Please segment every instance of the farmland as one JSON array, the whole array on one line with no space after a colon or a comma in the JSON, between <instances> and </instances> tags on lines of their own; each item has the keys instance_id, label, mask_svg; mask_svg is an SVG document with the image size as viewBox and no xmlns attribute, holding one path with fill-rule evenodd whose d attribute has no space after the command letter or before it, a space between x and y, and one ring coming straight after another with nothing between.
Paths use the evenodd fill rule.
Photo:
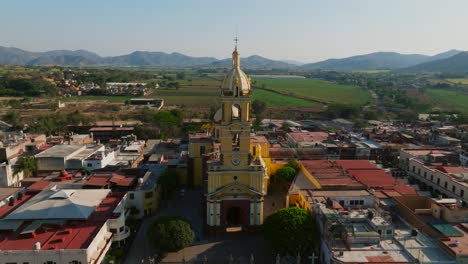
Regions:
<instances>
[{"instance_id":1,"label":"farmland","mask_svg":"<svg viewBox=\"0 0 468 264\"><path fill-rule=\"evenodd\" d=\"M326 103L338 103L343 104L364 105L370 101L370 94L365 90L356 86L336 84L336 83L314 79L262 79L258 78L254 79L256 87L263 87L294 97Z\"/></svg>"},{"instance_id":2,"label":"farmland","mask_svg":"<svg viewBox=\"0 0 468 264\"><path fill-rule=\"evenodd\" d=\"M455 110L463 112L468 114L468 106L467 108L468 100L468 92L464 91L447 90L437 89L426 89L426 95L430 96L431 103L445 110Z\"/></svg>"},{"instance_id":3,"label":"farmland","mask_svg":"<svg viewBox=\"0 0 468 264\"><path fill-rule=\"evenodd\" d=\"M315 102L302 99L288 96L269 91L261 89L253 89L252 96L253 100L257 99L265 102L268 107L280 107L278 106L287 107L321 107L321 104Z\"/></svg>"},{"instance_id":4,"label":"farmland","mask_svg":"<svg viewBox=\"0 0 468 264\"><path fill-rule=\"evenodd\" d=\"M450 79L445 79L448 81L452 83L459 84L461 84L468 85L468 78L448 78Z\"/></svg>"}]
</instances>

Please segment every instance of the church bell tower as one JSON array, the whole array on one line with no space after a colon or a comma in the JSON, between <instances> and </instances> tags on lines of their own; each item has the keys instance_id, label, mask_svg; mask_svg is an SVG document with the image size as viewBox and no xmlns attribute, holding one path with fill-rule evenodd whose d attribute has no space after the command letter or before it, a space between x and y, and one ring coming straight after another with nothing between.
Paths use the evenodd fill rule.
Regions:
<instances>
[{"instance_id":1,"label":"church bell tower","mask_svg":"<svg viewBox=\"0 0 468 264\"><path fill-rule=\"evenodd\" d=\"M207 210L207 223L208 227L223 228L233 226L238 226L245 228L263 224L263 198L266 193L266 187L268 180L265 164L260 155L251 152L250 141L251 122L250 117L251 95L251 87L250 78L240 69L240 56L236 46L232 54L232 68L226 75L220 87L220 100L221 106L214 116L214 130L213 137L220 145L219 155L217 160L208 163Z\"/></svg>"}]
</instances>

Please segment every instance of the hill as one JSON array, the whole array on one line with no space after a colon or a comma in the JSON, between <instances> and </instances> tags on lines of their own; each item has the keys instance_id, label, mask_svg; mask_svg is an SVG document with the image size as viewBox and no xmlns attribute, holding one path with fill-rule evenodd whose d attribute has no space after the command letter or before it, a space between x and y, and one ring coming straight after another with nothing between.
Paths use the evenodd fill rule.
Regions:
<instances>
[{"instance_id":1,"label":"hill","mask_svg":"<svg viewBox=\"0 0 468 264\"><path fill-rule=\"evenodd\" d=\"M142 51L136 51L131 54L113 57L108 57L103 59L102 63L106 65L117 66L131 66L154 67L190 67L194 66L207 64L217 60L217 59L209 57L193 57L185 55L178 53L150 52Z\"/></svg>"},{"instance_id":2,"label":"hill","mask_svg":"<svg viewBox=\"0 0 468 264\"><path fill-rule=\"evenodd\" d=\"M342 70L346 71L361 70L389 70L409 67L415 65L426 62L450 57L460 52L455 49L432 56L417 54L402 54L394 52L379 52L363 55L354 56L341 59L330 59L316 63L304 64L301 68L305 70L315 70L319 69L328 70Z\"/></svg>"},{"instance_id":3,"label":"hill","mask_svg":"<svg viewBox=\"0 0 468 264\"><path fill-rule=\"evenodd\" d=\"M38 53L31 52L11 47L1 47L0 45L0 64L15 65L25 65L30 61L40 56Z\"/></svg>"},{"instance_id":4,"label":"hill","mask_svg":"<svg viewBox=\"0 0 468 264\"><path fill-rule=\"evenodd\" d=\"M445 58L428 62L417 65L403 69L400 71L415 72L468 72L468 52L461 52L457 54L448 58Z\"/></svg>"},{"instance_id":5,"label":"hill","mask_svg":"<svg viewBox=\"0 0 468 264\"><path fill-rule=\"evenodd\" d=\"M226 68L231 66L231 58L219 60L212 57L194 57L174 52L174 53L140 51L136 51L126 55L107 57L102 57L95 53L84 50L56 50L44 52L32 52L14 48L0 47L0 64L9 65L18 65L41 66L55 65L68 66L82 66L87 65L127 67L172 67L176 68L191 67L217 67ZM244 68L260 68L264 69L285 68L293 67L294 65L280 61L272 60L260 56L254 55L243 59L242 63Z\"/></svg>"},{"instance_id":6,"label":"hill","mask_svg":"<svg viewBox=\"0 0 468 264\"><path fill-rule=\"evenodd\" d=\"M295 67L295 65L281 61L273 60L257 55L246 57L241 59L241 65L243 68L256 69L285 69ZM219 68L227 68L231 67L232 61L230 57L229 59L218 60L204 66L204 67Z\"/></svg>"}]
</instances>

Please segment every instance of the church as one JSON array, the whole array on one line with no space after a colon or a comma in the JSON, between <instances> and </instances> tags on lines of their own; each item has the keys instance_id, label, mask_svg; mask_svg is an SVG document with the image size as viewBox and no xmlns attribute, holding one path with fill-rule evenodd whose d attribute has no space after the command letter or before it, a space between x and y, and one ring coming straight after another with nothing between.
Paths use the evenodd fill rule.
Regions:
<instances>
[{"instance_id":1,"label":"church","mask_svg":"<svg viewBox=\"0 0 468 264\"><path fill-rule=\"evenodd\" d=\"M264 157L269 154L268 143L256 140L257 137L251 135L251 79L240 69L240 56L236 46L232 56L232 67L225 77L221 85L219 97L221 107L217 111L213 117L212 140L219 147L214 158L206 162L205 169L206 223L210 230L223 230L229 227L240 227L244 229L251 229L263 224L263 215L264 197L267 193L269 178Z\"/></svg>"}]
</instances>

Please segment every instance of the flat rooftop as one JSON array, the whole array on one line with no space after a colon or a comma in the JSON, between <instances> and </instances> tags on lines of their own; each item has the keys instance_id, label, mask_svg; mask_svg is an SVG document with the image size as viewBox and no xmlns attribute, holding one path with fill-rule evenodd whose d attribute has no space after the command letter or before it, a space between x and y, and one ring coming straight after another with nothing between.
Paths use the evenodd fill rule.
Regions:
<instances>
[{"instance_id":1,"label":"flat rooftop","mask_svg":"<svg viewBox=\"0 0 468 264\"><path fill-rule=\"evenodd\" d=\"M311 191L311 196L314 197L324 197L343 196L371 196L371 194L366 190L313 190L315 191Z\"/></svg>"},{"instance_id":2,"label":"flat rooftop","mask_svg":"<svg viewBox=\"0 0 468 264\"><path fill-rule=\"evenodd\" d=\"M107 220L113 217L113 212L126 193L113 193L104 198L94 209L89 218L85 221L76 220L72 221L65 220L59 221L55 221L48 219L15 222L11 221L7 224L3 224L3 230L0 230L0 250L6 251L7 250L33 250L36 242L40 242L41 250L79 249L87 249L94 238ZM6 228L14 228L10 230L6 230ZM36 230L42 230L37 233ZM9 221L2 219L1 221Z\"/></svg>"},{"instance_id":3,"label":"flat rooftop","mask_svg":"<svg viewBox=\"0 0 468 264\"><path fill-rule=\"evenodd\" d=\"M301 132L296 132L288 133L288 134L294 141L299 142L322 142L327 140L329 135L328 133L324 132L314 132L305 131Z\"/></svg>"},{"instance_id":4,"label":"flat rooftop","mask_svg":"<svg viewBox=\"0 0 468 264\"><path fill-rule=\"evenodd\" d=\"M45 190L36 195L4 218L7 220L27 220L50 219L87 219L94 210L110 192L110 190L106 189L89 190L83 189L66 189L62 190Z\"/></svg>"},{"instance_id":5,"label":"flat rooftop","mask_svg":"<svg viewBox=\"0 0 468 264\"><path fill-rule=\"evenodd\" d=\"M82 149L84 149L87 147L80 145L56 145L52 147L34 156L37 158L65 158Z\"/></svg>"},{"instance_id":6,"label":"flat rooftop","mask_svg":"<svg viewBox=\"0 0 468 264\"><path fill-rule=\"evenodd\" d=\"M89 146L86 146L86 148L82 150L73 156L73 159L81 159L79 160L85 159L90 156L101 148L104 145L93 145Z\"/></svg>"},{"instance_id":7,"label":"flat rooftop","mask_svg":"<svg viewBox=\"0 0 468 264\"><path fill-rule=\"evenodd\" d=\"M441 239L440 241L445 247L448 250L453 254L456 255L463 255L467 256L468 254L468 225L467 223L463 223L458 225L454 225L453 227L463 235L459 236L456 236L450 237L446 239Z\"/></svg>"},{"instance_id":8,"label":"flat rooftop","mask_svg":"<svg viewBox=\"0 0 468 264\"><path fill-rule=\"evenodd\" d=\"M342 256L336 256L336 260L337 259L345 263L396 263L409 263L413 261L410 255L407 254L402 251L396 251L376 250L372 250L362 249L364 250L343 251Z\"/></svg>"}]
</instances>

